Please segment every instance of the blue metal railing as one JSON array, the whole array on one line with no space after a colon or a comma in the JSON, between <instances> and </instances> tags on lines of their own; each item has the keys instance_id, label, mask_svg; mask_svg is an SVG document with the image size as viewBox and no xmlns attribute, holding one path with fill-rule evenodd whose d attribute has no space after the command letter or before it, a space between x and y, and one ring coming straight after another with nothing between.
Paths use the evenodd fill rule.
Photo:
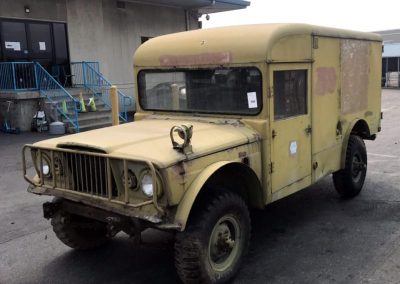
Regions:
<instances>
[{"instance_id":1,"label":"blue metal railing","mask_svg":"<svg viewBox=\"0 0 400 284\"><path fill-rule=\"evenodd\" d=\"M83 66L89 66L95 70L96 72L100 73L99 64L98 62L90 61L86 61L82 62L73 62L69 65L71 65L71 72L73 80L72 83L73 86L85 87L85 80L86 76L85 67Z\"/></svg>"},{"instance_id":2,"label":"blue metal railing","mask_svg":"<svg viewBox=\"0 0 400 284\"><path fill-rule=\"evenodd\" d=\"M0 90L11 90L15 91L24 90L36 90L35 72L34 63L32 62L0 62Z\"/></svg>"},{"instance_id":3,"label":"blue metal railing","mask_svg":"<svg viewBox=\"0 0 400 284\"><path fill-rule=\"evenodd\" d=\"M112 85L99 71L99 67L98 62L77 62L71 63L71 67L72 73L74 79L72 84L79 86L83 86L92 92L94 96L101 100L107 107L111 109L110 90ZM127 113L129 108L132 104L133 101L131 97L126 95L119 90L118 91L120 114L120 118L126 122L128 118Z\"/></svg>"},{"instance_id":4,"label":"blue metal railing","mask_svg":"<svg viewBox=\"0 0 400 284\"><path fill-rule=\"evenodd\" d=\"M37 62L0 62L0 90L13 91L39 91L41 97L44 97L51 102L56 109L58 113L65 117L68 122L79 132L79 123L78 119L79 101L72 97L53 76L49 74L44 67Z\"/></svg>"},{"instance_id":5,"label":"blue metal railing","mask_svg":"<svg viewBox=\"0 0 400 284\"><path fill-rule=\"evenodd\" d=\"M37 88L39 91L41 96L46 97L56 108L58 112L65 117L70 124L79 132L79 128L78 111L79 101L69 94L54 77L47 72L39 63L35 62L35 69Z\"/></svg>"}]
</instances>

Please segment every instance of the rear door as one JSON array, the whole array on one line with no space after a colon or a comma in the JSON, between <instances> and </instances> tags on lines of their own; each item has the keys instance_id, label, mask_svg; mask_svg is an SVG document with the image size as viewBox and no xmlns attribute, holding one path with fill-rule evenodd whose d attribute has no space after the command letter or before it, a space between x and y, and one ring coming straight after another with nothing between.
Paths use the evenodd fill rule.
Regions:
<instances>
[{"instance_id":1,"label":"rear door","mask_svg":"<svg viewBox=\"0 0 400 284\"><path fill-rule=\"evenodd\" d=\"M275 64L270 65L270 81L272 94L271 99L270 119L271 123L271 157L272 165L271 182L273 199L277 199L306 186L310 184L311 180L311 130L310 92L311 80L310 81L311 64ZM285 188L289 190L284 192L282 196L276 193Z\"/></svg>"}]
</instances>

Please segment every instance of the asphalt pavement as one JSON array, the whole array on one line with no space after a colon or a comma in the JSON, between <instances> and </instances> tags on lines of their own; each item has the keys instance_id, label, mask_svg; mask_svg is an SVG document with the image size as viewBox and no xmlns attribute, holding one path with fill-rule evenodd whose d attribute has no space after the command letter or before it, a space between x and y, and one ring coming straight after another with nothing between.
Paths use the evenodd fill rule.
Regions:
<instances>
[{"instance_id":1,"label":"asphalt pavement","mask_svg":"<svg viewBox=\"0 0 400 284\"><path fill-rule=\"evenodd\" d=\"M366 182L360 195L352 200L342 200L336 195L330 176L302 191L268 206L265 210L252 212L252 240L248 255L234 283L400 283L400 90L383 90L382 98L384 118L382 122L382 131L376 140L366 142L368 153L368 170ZM23 144L49 138L48 134L36 133L24 133L17 135L0 133L0 283L179 283L173 264L173 235L153 230L146 231L143 237L144 243L139 246L123 234L119 234L107 247L88 252L74 251L61 243L55 236L48 221L42 217L41 204L50 199L26 193L27 184L22 177L21 148Z\"/></svg>"}]
</instances>

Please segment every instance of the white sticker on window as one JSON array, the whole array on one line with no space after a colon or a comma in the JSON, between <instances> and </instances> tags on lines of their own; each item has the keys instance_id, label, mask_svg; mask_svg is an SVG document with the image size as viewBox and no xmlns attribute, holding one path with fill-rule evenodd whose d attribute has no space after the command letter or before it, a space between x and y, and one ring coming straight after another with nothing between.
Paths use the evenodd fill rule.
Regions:
<instances>
[{"instance_id":1,"label":"white sticker on window","mask_svg":"<svg viewBox=\"0 0 400 284\"><path fill-rule=\"evenodd\" d=\"M292 141L291 143L290 141L290 148L289 146L290 155L295 155L297 152L297 143L296 141Z\"/></svg>"},{"instance_id":2,"label":"white sticker on window","mask_svg":"<svg viewBox=\"0 0 400 284\"><path fill-rule=\"evenodd\" d=\"M20 42L7 42L6 40L5 44L5 48L8 49L13 49L15 51L20 51L21 49L21 47Z\"/></svg>"},{"instance_id":3,"label":"white sticker on window","mask_svg":"<svg viewBox=\"0 0 400 284\"><path fill-rule=\"evenodd\" d=\"M247 93L248 103L248 108L256 108L258 107L257 100L256 92L249 92Z\"/></svg>"},{"instance_id":4,"label":"white sticker on window","mask_svg":"<svg viewBox=\"0 0 400 284\"><path fill-rule=\"evenodd\" d=\"M45 51L46 49L46 43L44 42L39 42L39 50L41 51Z\"/></svg>"}]
</instances>

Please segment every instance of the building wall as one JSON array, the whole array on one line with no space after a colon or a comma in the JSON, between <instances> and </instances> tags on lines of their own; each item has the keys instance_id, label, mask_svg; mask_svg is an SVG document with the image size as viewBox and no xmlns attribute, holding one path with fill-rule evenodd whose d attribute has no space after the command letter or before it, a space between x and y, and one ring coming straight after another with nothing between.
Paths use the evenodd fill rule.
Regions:
<instances>
[{"instance_id":1,"label":"building wall","mask_svg":"<svg viewBox=\"0 0 400 284\"><path fill-rule=\"evenodd\" d=\"M184 31L186 27L185 11L181 9L154 6L131 3L125 3L125 9L117 8L116 1L110 0L68 0L67 11L71 61L93 60L101 62L101 70L106 77L112 82L116 84L124 84L119 87L127 87L126 93L132 88L133 78L132 56L137 47L141 44L141 36L149 37L153 37L164 34L180 31Z\"/></svg>"},{"instance_id":2,"label":"building wall","mask_svg":"<svg viewBox=\"0 0 400 284\"><path fill-rule=\"evenodd\" d=\"M0 17L5 18L28 19L40 20L55 21L61 21L65 22L67 19L66 0L42 0L38 1L32 0L0 0ZM29 6L31 11L29 14L25 13L24 6Z\"/></svg>"},{"instance_id":3,"label":"building wall","mask_svg":"<svg viewBox=\"0 0 400 284\"><path fill-rule=\"evenodd\" d=\"M185 11L182 9L125 2L125 9L117 8L117 0L0 0L0 17L7 18L12 18L67 22L70 58L71 62L78 61L99 61L101 71L109 81L118 85L126 94L133 95L133 53L141 43L141 37L154 37L159 35L186 30L186 22ZM198 27L197 19L192 17L189 26L193 29ZM26 5L30 7L31 12L28 14L23 10Z\"/></svg>"}]
</instances>

